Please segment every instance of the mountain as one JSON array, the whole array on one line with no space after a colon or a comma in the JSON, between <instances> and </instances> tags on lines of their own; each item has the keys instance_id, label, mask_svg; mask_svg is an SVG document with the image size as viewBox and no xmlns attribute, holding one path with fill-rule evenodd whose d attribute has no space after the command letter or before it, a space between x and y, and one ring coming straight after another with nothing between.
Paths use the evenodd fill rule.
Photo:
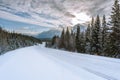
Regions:
<instances>
[{"instance_id":1,"label":"mountain","mask_svg":"<svg viewBox=\"0 0 120 80\"><path fill-rule=\"evenodd\" d=\"M55 29L51 29L47 31L45 31L41 33L36 36L38 38L46 39L51 38L53 38L53 36L56 36L54 35L59 36L61 35L61 30Z\"/></svg>"},{"instance_id":2,"label":"mountain","mask_svg":"<svg viewBox=\"0 0 120 80\"><path fill-rule=\"evenodd\" d=\"M81 31L85 31L87 27L86 28L86 24L77 24L73 26L72 29L75 33L77 30L77 26L79 26Z\"/></svg>"},{"instance_id":3,"label":"mountain","mask_svg":"<svg viewBox=\"0 0 120 80\"><path fill-rule=\"evenodd\" d=\"M61 35L61 32L62 28L57 29L55 28L53 29L51 29L47 31L45 31L37 35L36 37L42 39L40 38L45 39L51 38L56 35L59 36ZM75 33L77 29L77 26L80 26L81 31L85 31L87 27L85 25L81 24L78 24L74 26L73 25L72 29Z\"/></svg>"},{"instance_id":4,"label":"mountain","mask_svg":"<svg viewBox=\"0 0 120 80\"><path fill-rule=\"evenodd\" d=\"M41 45L39 46L33 46L20 49L9 52L1 56L0 57L0 79L3 80L120 80L120 61L119 59L109 58L97 56L82 54L75 53L71 52L63 51L52 49L46 48Z\"/></svg>"}]
</instances>

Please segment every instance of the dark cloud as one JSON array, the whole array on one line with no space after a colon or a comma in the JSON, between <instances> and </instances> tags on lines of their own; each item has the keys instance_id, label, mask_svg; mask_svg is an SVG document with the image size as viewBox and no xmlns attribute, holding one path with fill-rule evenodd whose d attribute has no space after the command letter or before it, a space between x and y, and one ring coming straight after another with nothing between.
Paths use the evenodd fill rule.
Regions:
<instances>
[{"instance_id":1,"label":"dark cloud","mask_svg":"<svg viewBox=\"0 0 120 80\"><path fill-rule=\"evenodd\" d=\"M92 6L89 6L88 11L90 15L91 13L91 16L95 16L99 14L99 15L103 15L104 14L108 15L108 13L110 13L113 1L111 0L90 0L94 3L90 4Z\"/></svg>"},{"instance_id":2,"label":"dark cloud","mask_svg":"<svg viewBox=\"0 0 120 80\"><path fill-rule=\"evenodd\" d=\"M67 11L67 10L64 6L64 4L63 4L65 0L51 0L51 8L52 8L58 11L62 14L63 14L68 17L72 17L70 18L76 17L74 15Z\"/></svg>"},{"instance_id":3,"label":"dark cloud","mask_svg":"<svg viewBox=\"0 0 120 80\"><path fill-rule=\"evenodd\" d=\"M71 3L71 8L73 8L75 12L77 11L82 12L86 12L90 15L92 16L96 16L97 14L104 15L102 14L107 14L107 16L109 12L110 13L112 5L114 1L115 0L69 0L71 1L68 0L68 3Z\"/></svg>"},{"instance_id":4,"label":"dark cloud","mask_svg":"<svg viewBox=\"0 0 120 80\"><path fill-rule=\"evenodd\" d=\"M69 12L65 12L65 16L67 16L73 18L76 16L74 15Z\"/></svg>"}]
</instances>

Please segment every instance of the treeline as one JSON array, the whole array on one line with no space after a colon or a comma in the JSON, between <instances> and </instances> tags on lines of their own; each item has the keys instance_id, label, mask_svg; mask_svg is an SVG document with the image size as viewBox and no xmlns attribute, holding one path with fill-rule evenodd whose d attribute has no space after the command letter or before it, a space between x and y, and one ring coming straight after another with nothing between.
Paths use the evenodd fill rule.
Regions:
<instances>
[{"instance_id":1,"label":"treeline","mask_svg":"<svg viewBox=\"0 0 120 80\"><path fill-rule=\"evenodd\" d=\"M33 37L20 34L16 33L12 32L14 33L7 32L9 31L3 30L0 26L0 55L8 51L23 47L35 45L41 43L41 40L37 39Z\"/></svg>"},{"instance_id":2,"label":"treeline","mask_svg":"<svg viewBox=\"0 0 120 80\"><path fill-rule=\"evenodd\" d=\"M60 37L58 36L54 36L51 42L47 42L46 45L46 47L51 47L55 48L62 49L70 51L82 53L86 53L94 55L97 55L106 56L120 58L120 5L118 0L115 0L114 4L112 8L111 19L109 22L111 24L107 25L109 23L106 20L105 14L101 20L99 16L99 14L96 18L92 18L91 22L89 22L87 29L85 31L81 32L80 27L81 26L77 26L77 31L75 32L71 30L70 31L68 27L67 30L64 30L64 28Z\"/></svg>"}]
</instances>

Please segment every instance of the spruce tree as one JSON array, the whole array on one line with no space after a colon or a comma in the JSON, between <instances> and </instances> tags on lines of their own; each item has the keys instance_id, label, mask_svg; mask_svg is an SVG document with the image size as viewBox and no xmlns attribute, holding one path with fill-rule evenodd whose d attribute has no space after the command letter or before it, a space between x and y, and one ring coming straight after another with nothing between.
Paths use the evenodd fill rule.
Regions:
<instances>
[{"instance_id":1,"label":"spruce tree","mask_svg":"<svg viewBox=\"0 0 120 80\"><path fill-rule=\"evenodd\" d=\"M52 43L51 44L52 46L55 45L55 41L57 37L56 34L52 39Z\"/></svg>"},{"instance_id":2,"label":"spruce tree","mask_svg":"<svg viewBox=\"0 0 120 80\"><path fill-rule=\"evenodd\" d=\"M100 48L101 50L100 43L100 23L99 14L96 18L95 25L93 29L93 35L92 33L93 38L92 36L93 40L93 44L92 48L93 52L97 55L100 55Z\"/></svg>"},{"instance_id":3,"label":"spruce tree","mask_svg":"<svg viewBox=\"0 0 120 80\"><path fill-rule=\"evenodd\" d=\"M85 47L86 51L84 52L89 53L90 53L91 49L90 51L91 47L91 43L90 45L91 41L91 34L90 36L91 32L91 28L89 23L88 25L85 36Z\"/></svg>"},{"instance_id":4,"label":"spruce tree","mask_svg":"<svg viewBox=\"0 0 120 80\"><path fill-rule=\"evenodd\" d=\"M80 43L80 26L77 26L76 38L75 39L75 44L77 52L81 52L80 49L81 48Z\"/></svg>"},{"instance_id":5,"label":"spruce tree","mask_svg":"<svg viewBox=\"0 0 120 80\"><path fill-rule=\"evenodd\" d=\"M71 50L69 51L75 51L75 35L73 31L74 30L71 30L70 41L70 46Z\"/></svg>"},{"instance_id":6,"label":"spruce tree","mask_svg":"<svg viewBox=\"0 0 120 80\"><path fill-rule=\"evenodd\" d=\"M112 28L111 41L111 49L112 47L111 55L115 55L111 57L120 57L120 5L118 0L115 0L114 4L112 8L112 12L111 19Z\"/></svg>"},{"instance_id":7,"label":"spruce tree","mask_svg":"<svg viewBox=\"0 0 120 80\"><path fill-rule=\"evenodd\" d=\"M85 53L85 32L81 32L80 35L80 51L81 53Z\"/></svg>"},{"instance_id":8,"label":"spruce tree","mask_svg":"<svg viewBox=\"0 0 120 80\"><path fill-rule=\"evenodd\" d=\"M70 50L70 34L68 26L66 31L65 38L65 48L68 50Z\"/></svg>"},{"instance_id":9,"label":"spruce tree","mask_svg":"<svg viewBox=\"0 0 120 80\"><path fill-rule=\"evenodd\" d=\"M11 33L0 28L0 54L2 54L8 51L23 47L28 46L34 45L40 43L42 42L38 39L28 36L27 36L20 34L15 33Z\"/></svg>"},{"instance_id":10,"label":"spruce tree","mask_svg":"<svg viewBox=\"0 0 120 80\"><path fill-rule=\"evenodd\" d=\"M106 18L104 14L102 22L102 42L101 40L102 48L102 55L106 55L106 51L108 46L107 42L108 44L108 38L109 40L108 35L109 37L107 24L106 22Z\"/></svg>"},{"instance_id":11,"label":"spruce tree","mask_svg":"<svg viewBox=\"0 0 120 80\"><path fill-rule=\"evenodd\" d=\"M94 43L94 39L93 41L94 34L94 30L95 22L93 16L91 22L90 35L90 54L94 54L93 52L93 48L94 46L93 47Z\"/></svg>"},{"instance_id":12,"label":"spruce tree","mask_svg":"<svg viewBox=\"0 0 120 80\"><path fill-rule=\"evenodd\" d=\"M65 48L65 32L63 28L61 35L59 43L59 48L62 49L60 48Z\"/></svg>"}]
</instances>

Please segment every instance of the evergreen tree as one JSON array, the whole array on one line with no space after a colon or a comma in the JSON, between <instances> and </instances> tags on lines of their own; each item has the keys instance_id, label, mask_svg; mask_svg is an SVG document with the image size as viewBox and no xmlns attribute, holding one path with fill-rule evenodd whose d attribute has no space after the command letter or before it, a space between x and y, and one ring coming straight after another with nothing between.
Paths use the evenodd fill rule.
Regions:
<instances>
[{"instance_id":1,"label":"evergreen tree","mask_svg":"<svg viewBox=\"0 0 120 80\"><path fill-rule=\"evenodd\" d=\"M52 39L52 45L51 43L52 47L55 43L55 41L57 37L56 34Z\"/></svg>"},{"instance_id":2,"label":"evergreen tree","mask_svg":"<svg viewBox=\"0 0 120 80\"><path fill-rule=\"evenodd\" d=\"M65 32L63 28L61 35L59 43L59 48L62 49L60 48L65 48Z\"/></svg>"},{"instance_id":3,"label":"evergreen tree","mask_svg":"<svg viewBox=\"0 0 120 80\"><path fill-rule=\"evenodd\" d=\"M0 54L2 54L8 51L23 47L35 45L41 43L41 41L40 40L33 37L20 34L15 33L11 33L2 29L1 27L0 30Z\"/></svg>"},{"instance_id":4,"label":"evergreen tree","mask_svg":"<svg viewBox=\"0 0 120 80\"><path fill-rule=\"evenodd\" d=\"M71 50L69 51L75 51L75 33L74 35L73 30L71 30L70 41L70 46Z\"/></svg>"},{"instance_id":5,"label":"evergreen tree","mask_svg":"<svg viewBox=\"0 0 120 80\"><path fill-rule=\"evenodd\" d=\"M90 42L90 25L89 23L86 31L86 42Z\"/></svg>"},{"instance_id":6,"label":"evergreen tree","mask_svg":"<svg viewBox=\"0 0 120 80\"><path fill-rule=\"evenodd\" d=\"M52 39L51 46L53 48L58 48L59 41L59 37L55 35Z\"/></svg>"},{"instance_id":7,"label":"evergreen tree","mask_svg":"<svg viewBox=\"0 0 120 80\"><path fill-rule=\"evenodd\" d=\"M112 12L111 19L112 29L111 40L111 44L112 52L111 50L112 55L111 53L112 57L119 57L120 57L120 5L118 0L115 0L114 4L112 8ZM113 55L114 53L114 56Z\"/></svg>"},{"instance_id":8,"label":"evergreen tree","mask_svg":"<svg viewBox=\"0 0 120 80\"><path fill-rule=\"evenodd\" d=\"M85 53L85 33L83 32L81 32L80 37L80 51L81 53Z\"/></svg>"},{"instance_id":9,"label":"evergreen tree","mask_svg":"<svg viewBox=\"0 0 120 80\"><path fill-rule=\"evenodd\" d=\"M100 55L100 48L101 50L100 43L100 20L98 15L96 18L95 25L93 29L93 35L92 33L93 38L92 36L93 40L93 44L92 49L95 54Z\"/></svg>"},{"instance_id":10,"label":"evergreen tree","mask_svg":"<svg viewBox=\"0 0 120 80\"><path fill-rule=\"evenodd\" d=\"M70 45L71 47L70 42L70 34L68 26L66 31L65 38L65 48L68 50L70 50Z\"/></svg>"},{"instance_id":11,"label":"evergreen tree","mask_svg":"<svg viewBox=\"0 0 120 80\"><path fill-rule=\"evenodd\" d=\"M77 30L76 34L75 43L77 52L81 52L80 49L81 48L80 43L81 45L80 40L80 26L77 26Z\"/></svg>"},{"instance_id":12,"label":"evergreen tree","mask_svg":"<svg viewBox=\"0 0 120 80\"><path fill-rule=\"evenodd\" d=\"M94 45L93 47L94 43L94 39L93 41L94 33L94 27L95 29L94 25L95 27L94 23L95 25L94 18L92 17L91 23L90 36L90 54L95 54L93 53L93 49Z\"/></svg>"},{"instance_id":13,"label":"evergreen tree","mask_svg":"<svg viewBox=\"0 0 120 80\"><path fill-rule=\"evenodd\" d=\"M85 47L86 51L84 52L89 53L90 53L91 49L90 51L91 47L91 43L90 45L91 41L91 34L90 36L91 32L90 24L88 24L88 25L85 36Z\"/></svg>"},{"instance_id":14,"label":"evergreen tree","mask_svg":"<svg viewBox=\"0 0 120 80\"><path fill-rule=\"evenodd\" d=\"M107 24L106 22L106 18L104 14L102 22L102 42L101 40L102 48L102 55L106 55L106 51L108 46L107 42L108 44L108 38L109 40L108 35L109 37Z\"/></svg>"}]
</instances>

